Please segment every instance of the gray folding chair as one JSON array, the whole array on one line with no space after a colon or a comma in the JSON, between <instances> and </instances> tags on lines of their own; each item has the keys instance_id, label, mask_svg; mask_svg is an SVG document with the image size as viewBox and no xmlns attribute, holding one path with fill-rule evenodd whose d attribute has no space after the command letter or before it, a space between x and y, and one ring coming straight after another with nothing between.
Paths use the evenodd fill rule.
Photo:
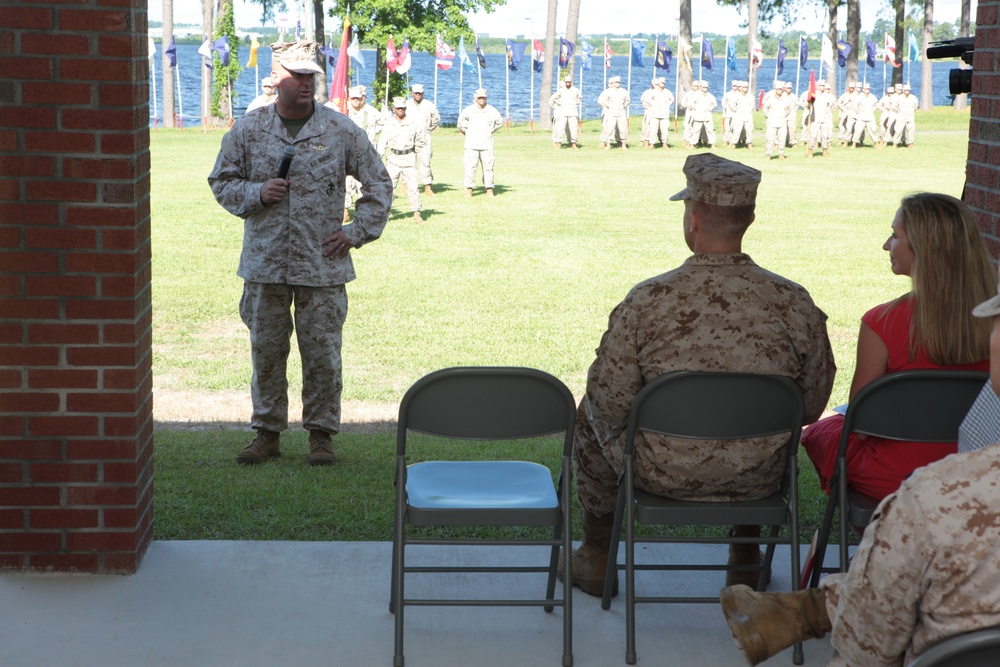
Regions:
<instances>
[{"instance_id":1,"label":"gray folding chair","mask_svg":"<svg viewBox=\"0 0 1000 667\"><path fill-rule=\"evenodd\" d=\"M959 427L989 376L986 372L943 370L912 370L888 374L871 382L861 389L848 405L839 444L835 470L829 484L830 491L827 505L817 538L813 564L806 563L810 587L817 587L822 572L847 571L849 542L848 526L862 528L868 525L880 501L852 488L847 471L846 456L850 433L856 433L892 440L937 443L957 441ZM839 545L840 561L836 568L823 567L835 513L839 513Z\"/></svg>"},{"instance_id":2,"label":"gray folding chair","mask_svg":"<svg viewBox=\"0 0 1000 667\"><path fill-rule=\"evenodd\" d=\"M404 607L409 606L541 606L549 613L556 605L563 608L563 666L572 666L572 643L571 586L564 586L561 599L554 596L559 549L563 549L565 571L570 571L571 547L571 452L576 408L573 395L559 379L536 369L499 367L464 367L439 370L420 379L407 391L400 405L397 438L396 491L390 611L395 614L395 667L403 667ZM429 461L407 464L407 432L416 432L453 439L503 441L531 438L564 433L557 484L547 466L525 461ZM433 572L548 572L546 596L533 599L412 599L404 597L404 578L406 574ZM406 565L406 547L416 545L530 545L551 547L545 566L419 567ZM552 539L418 539L407 536L407 526L548 526L553 528Z\"/></svg>"},{"instance_id":3,"label":"gray folding chair","mask_svg":"<svg viewBox=\"0 0 1000 667\"><path fill-rule=\"evenodd\" d=\"M766 587L776 544L790 544L793 591L799 588L799 528L797 474L797 451L804 413L802 390L788 377L732 373L673 372L662 376L645 386L633 402L628 422L623 464L602 608L610 609L613 577L619 567L617 558L621 527L625 527L626 663L635 664L635 607L637 603L719 603L717 590L710 597L640 597L635 594L635 571L640 570L727 570L726 564L635 564L636 543L761 543L767 545L763 565L746 568L760 571L759 588ZM759 500L736 502L701 502L679 501L650 494L634 487L633 451L635 436L639 431L686 439L727 440L788 434L785 473L778 492ZM769 533L758 538L736 537L697 537L637 536L634 529L636 523L655 525L768 525ZM803 664L802 644L793 646L793 663ZM787 538L778 534L783 525L790 526Z\"/></svg>"},{"instance_id":4,"label":"gray folding chair","mask_svg":"<svg viewBox=\"0 0 1000 667\"><path fill-rule=\"evenodd\" d=\"M948 638L930 648L911 663L908 667L995 667L1000 664L1000 627L992 627Z\"/></svg>"}]
</instances>

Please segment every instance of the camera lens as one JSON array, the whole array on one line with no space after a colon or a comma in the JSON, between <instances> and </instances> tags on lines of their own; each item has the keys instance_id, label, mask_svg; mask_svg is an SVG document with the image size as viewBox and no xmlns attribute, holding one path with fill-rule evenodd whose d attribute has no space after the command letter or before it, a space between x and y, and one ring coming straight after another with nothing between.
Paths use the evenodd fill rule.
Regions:
<instances>
[{"instance_id":1,"label":"camera lens","mask_svg":"<svg viewBox=\"0 0 1000 667\"><path fill-rule=\"evenodd\" d=\"M949 76L949 90L952 95L971 93L972 87L972 81L973 69L951 69Z\"/></svg>"}]
</instances>

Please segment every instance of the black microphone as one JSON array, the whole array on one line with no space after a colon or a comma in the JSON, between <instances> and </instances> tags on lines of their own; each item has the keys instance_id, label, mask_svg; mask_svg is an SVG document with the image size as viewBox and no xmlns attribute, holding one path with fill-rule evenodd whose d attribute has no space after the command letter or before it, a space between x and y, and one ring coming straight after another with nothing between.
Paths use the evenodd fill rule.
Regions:
<instances>
[{"instance_id":1,"label":"black microphone","mask_svg":"<svg viewBox=\"0 0 1000 667\"><path fill-rule=\"evenodd\" d=\"M283 157L277 174L277 178L282 179L286 179L292 160L297 153L296 147L288 145L283 150Z\"/></svg>"}]
</instances>

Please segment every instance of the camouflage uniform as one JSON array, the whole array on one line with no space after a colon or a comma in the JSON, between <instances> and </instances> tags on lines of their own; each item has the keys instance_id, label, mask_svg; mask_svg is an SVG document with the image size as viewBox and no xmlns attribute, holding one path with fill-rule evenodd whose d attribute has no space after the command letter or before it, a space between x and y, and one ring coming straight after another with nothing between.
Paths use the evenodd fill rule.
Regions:
<instances>
[{"instance_id":1,"label":"camouflage uniform","mask_svg":"<svg viewBox=\"0 0 1000 667\"><path fill-rule=\"evenodd\" d=\"M823 150L828 150L832 139L833 110L836 106L836 101L832 93L824 88L817 93L811 109L806 114L810 119L810 129L808 149L810 153L818 143Z\"/></svg>"},{"instance_id":2,"label":"camouflage uniform","mask_svg":"<svg viewBox=\"0 0 1000 667\"><path fill-rule=\"evenodd\" d=\"M829 575L819 585L825 590L827 610L833 626L831 641L836 651L828 666L835 667L901 666L948 637L1000 624L1000 541L996 538L1000 521L1000 444L969 453L953 455L915 471L901 486L899 490L882 501L846 574Z\"/></svg>"},{"instance_id":3,"label":"camouflage uniform","mask_svg":"<svg viewBox=\"0 0 1000 667\"><path fill-rule=\"evenodd\" d=\"M597 101L602 110L602 133L600 139L601 143L609 145L620 141L624 146L628 140L628 124L630 99L627 90L610 86L601 93Z\"/></svg>"},{"instance_id":4,"label":"camouflage uniform","mask_svg":"<svg viewBox=\"0 0 1000 667\"><path fill-rule=\"evenodd\" d=\"M896 122L895 124L896 130L892 140L897 145L901 145L904 141L904 132L905 134L905 142L909 145L913 145L915 137L915 112L919 107L919 99L911 93L909 89L904 88L903 94L898 95Z\"/></svg>"},{"instance_id":5,"label":"camouflage uniform","mask_svg":"<svg viewBox=\"0 0 1000 667\"><path fill-rule=\"evenodd\" d=\"M878 104L878 98L866 88L856 98L856 114L854 132L852 139L856 147L862 143L866 131L872 143L877 143L879 139L878 127L876 123L875 111Z\"/></svg>"},{"instance_id":6,"label":"camouflage uniform","mask_svg":"<svg viewBox=\"0 0 1000 667\"><path fill-rule=\"evenodd\" d=\"M700 89L692 95L687 111L691 119L688 130L689 134L687 141L693 146L697 146L701 140L702 131L705 131L705 142L710 146L715 146L716 140L713 112L718 105L717 98L705 91Z\"/></svg>"},{"instance_id":7,"label":"camouflage uniform","mask_svg":"<svg viewBox=\"0 0 1000 667\"><path fill-rule=\"evenodd\" d=\"M776 145L779 155L784 155L785 146L787 137L787 115L788 97L776 93L770 96L765 96L762 108L766 121L766 136L765 145L766 155L770 157Z\"/></svg>"},{"instance_id":8,"label":"camouflage uniform","mask_svg":"<svg viewBox=\"0 0 1000 667\"><path fill-rule=\"evenodd\" d=\"M386 167L394 190L400 178L406 187L410 210L414 212L422 210L422 202L418 184L417 156L430 143L429 135L423 131L419 121L415 121L406 115L402 121L394 116L387 119L383 125L378 146L378 154L386 156Z\"/></svg>"},{"instance_id":9,"label":"camouflage uniform","mask_svg":"<svg viewBox=\"0 0 1000 667\"><path fill-rule=\"evenodd\" d=\"M552 143L561 143L568 135L568 141L572 146L578 142L580 129L579 118L579 106L582 101L581 91L575 85L568 88L560 87L551 96L549 102L553 114Z\"/></svg>"},{"instance_id":10,"label":"camouflage uniform","mask_svg":"<svg viewBox=\"0 0 1000 667\"><path fill-rule=\"evenodd\" d=\"M345 284L356 277L351 258L324 258L321 240L341 229L354 249L378 238L387 222L392 190L386 172L364 132L342 114L319 105L293 140L272 104L240 118L222 140L220 152L208 180L217 201L230 213L244 219L243 249L237 274L246 281L239 311L250 332L253 373L251 389L253 405L252 428L278 432L287 428L287 379L285 371L291 331L295 330L302 360L303 376L303 421L306 429L339 432L341 379L340 338L347 307ZM261 186L276 175L284 147L293 144L298 152L291 165L288 194L279 202L264 205L260 197ZM366 191L357 203L355 223L342 227L346 175L358 177ZM288 310L295 303L294 328Z\"/></svg>"},{"instance_id":11,"label":"camouflage uniform","mask_svg":"<svg viewBox=\"0 0 1000 667\"><path fill-rule=\"evenodd\" d=\"M644 119L644 131L646 135L646 141L652 146L661 141L666 148L669 138L669 125L671 110L674 100L673 94L665 88L655 87L642 95L642 103L646 110L646 119Z\"/></svg>"},{"instance_id":12,"label":"camouflage uniform","mask_svg":"<svg viewBox=\"0 0 1000 667\"><path fill-rule=\"evenodd\" d=\"M634 398L646 383L665 373L677 370L746 372L783 375L792 378L804 391L807 423L815 421L825 408L836 372L825 324L826 316L814 304L804 288L758 267L746 254L700 254L688 258L680 268L638 284L614 310L589 372L586 393L578 409L574 446L578 493L582 507L596 516L614 511L628 415ZM760 498L777 489L784 466L784 436L715 443L640 435L635 445L637 485L650 492L675 498L714 501Z\"/></svg>"},{"instance_id":13,"label":"camouflage uniform","mask_svg":"<svg viewBox=\"0 0 1000 667\"><path fill-rule=\"evenodd\" d=\"M406 116L414 121L427 135L426 140L422 146L418 148L417 157L417 163L419 167L419 177L420 185L431 185L434 181L431 167L432 151L432 144L431 133L439 126L441 117L435 105L425 98L418 105L412 97L406 101Z\"/></svg>"},{"instance_id":14,"label":"camouflage uniform","mask_svg":"<svg viewBox=\"0 0 1000 667\"><path fill-rule=\"evenodd\" d=\"M376 146L376 138L383 121L381 113L372 106L366 103L360 110L355 110L349 103L348 108L348 117L364 130L372 144ZM360 182L348 175L346 184L347 192L347 202L352 203L361 195Z\"/></svg>"},{"instance_id":15,"label":"camouflage uniform","mask_svg":"<svg viewBox=\"0 0 1000 667\"><path fill-rule=\"evenodd\" d=\"M465 108L458 118L457 127L465 136L465 148L463 160L464 174L464 188L469 189L474 188L477 167L481 162L483 169L484 188L490 189L494 187L494 167L495 159L493 134L503 126L504 122L500 112L494 107L488 104L481 108L474 102Z\"/></svg>"},{"instance_id":16,"label":"camouflage uniform","mask_svg":"<svg viewBox=\"0 0 1000 667\"><path fill-rule=\"evenodd\" d=\"M732 110L729 123L730 131L730 143L735 146L743 139L748 146L753 146L753 123L754 101L753 96L748 93L737 91L731 98L730 103Z\"/></svg>"}]
</instances>

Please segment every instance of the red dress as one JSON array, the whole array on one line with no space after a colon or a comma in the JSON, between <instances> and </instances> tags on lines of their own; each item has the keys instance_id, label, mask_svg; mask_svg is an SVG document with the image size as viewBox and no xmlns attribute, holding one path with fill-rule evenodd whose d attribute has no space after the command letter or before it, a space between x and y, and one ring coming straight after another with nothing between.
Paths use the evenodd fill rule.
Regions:
<instances>
[{"instance_id":1,"label":"red dress","mask_svg":"<svg viewBox=\"0 0 1000 667\"><path fill-rule=\"evenodd\" d=\"M854 489L880 500L897 490L902 481L914 470L956 452L958 443L938 443L928 444L886 440L872 437L863 440L852 434L849 439L846 457L849 482ZM895 306L891 303L879 305L868 311L861 320L876 333L889 350L886 373L915 369L943 369L989 371L989 358L972 364L956 366L942 366L932 361L923 350L917 350L913 359L909 360L910 324L913 314L914 302L912 297ZM823 489L828 491L828 483L835 469L836 458L844 417L838 414L819 421L806 429L802 437L802 444L816 468Z\"/></svg>"}]
</instances>

